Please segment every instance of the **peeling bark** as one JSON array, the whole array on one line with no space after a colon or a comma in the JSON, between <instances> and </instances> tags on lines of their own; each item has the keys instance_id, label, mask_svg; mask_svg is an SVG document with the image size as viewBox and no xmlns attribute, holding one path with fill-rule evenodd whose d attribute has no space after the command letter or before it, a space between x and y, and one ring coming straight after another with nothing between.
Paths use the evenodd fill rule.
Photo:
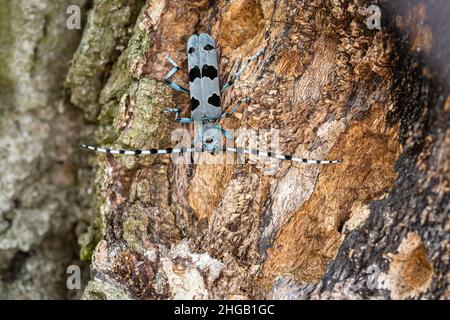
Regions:
<instances>
[{"instance_id":1,"label":"peeling bark","mask_svg":"<svg viewBox=\"0 0 450 320\"><path fill-rule=\"evenodd\" d=\"M121 148L154 148L171 146L170 132L177 127L161 110L178 105L188 108L188 99L169 90L160 81L169 68L162 55L167 52L186 71L185 44L192 33L209 32L216 38L219 49L221 82L238 69L241 62L260 48L266 49L262 60L251 65L235 86L223 95L222 102L225 107L244 96L252 96L252 103L245 111L223 122L225 128L278 129L282 152L313 158L344 158L344 162L335 166L308 166L284 162L268 176L264 162L240 165L174 165L168 157L97 156L96 197L96 216L94 226L81 238L83 257L92 256L91 270L93 276L84 293L84 298L183 299L264 298L290 299L347 298L448 298L449 194L449 130L448 61L433 54L434 45L448 58L448 47L433 39L447 36L440 25L432 23L430 16L444 17L436 8L445 8L444 3L424 4L419 1L407 1L408 5L393 6L381 1L383 29L371 31L366 25L368 1L279 1L238 0L230 2L152 0L145 3L122 50L115 50L130 18L114 19L118 12L103 8L105 1L96 0L68 77L72 103L82 109L86 118L97 122L96 143ZM122 12L134 12L138 2L120 2ZM379 271L375 287L368 285L371 267ZM101 38L117 28L119 33L104 43ZM112 31L104 27L103 21L115 21ZM88 41L93 46L89 51L82 48ZM184 71L176 82L187 80ZM440 69L426 61L436 61Z\"/></svg>"}]
</instances>

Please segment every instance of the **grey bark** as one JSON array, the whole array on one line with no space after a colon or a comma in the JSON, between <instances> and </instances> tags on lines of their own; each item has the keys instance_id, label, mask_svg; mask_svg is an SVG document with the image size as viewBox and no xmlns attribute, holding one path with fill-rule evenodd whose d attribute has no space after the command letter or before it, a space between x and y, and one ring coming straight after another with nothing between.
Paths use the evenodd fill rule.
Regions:
<instances>
[{"instance_id":1,"label":"grey bark","mask_svg":"<svg viewBox=\"0 0 450 320\"><path fill-rule=\"evenodd\" d=\"M81 36L81 30L67 30L66 25L66 8L71 4L77 4L85 11L86 0L71 1L2 1L0 12L1 29L0 44L0 171L0 293L0 299L61 299L81 296L79 291L68 292L66 285L66 267L72 263L89 269L78 258L77 237L89 221L91 213L89 197L85 195L90 185L83 182L89 175L80 170L84 165L79 159L79 153L75 143L79 133L89 135L90 131L84 127L81 113L65 102L64 78Z\"/></svg>"}]
</instances>

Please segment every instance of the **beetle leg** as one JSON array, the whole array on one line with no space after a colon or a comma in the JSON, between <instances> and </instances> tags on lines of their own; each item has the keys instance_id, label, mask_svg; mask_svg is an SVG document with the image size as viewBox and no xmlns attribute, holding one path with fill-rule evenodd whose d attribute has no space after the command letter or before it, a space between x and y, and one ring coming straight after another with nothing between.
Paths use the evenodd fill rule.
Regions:
<instances>
[{"instance_id":1,"label":"beetle leg","mask_svg":"<svg viewBox=\"0 0 450 320\"><path fill-rule=\"evenodd\" d=\"M163 79L164 83L173 89L177 91L189 94L191 92L185 88L177 84L170 81L169 78L173 76L176 72L180 70L180 69L176 62L171 58L167 55L165 54L164 56L169 62L172 66L172 68L166 75Z\"/></svg>"}]
</instances>

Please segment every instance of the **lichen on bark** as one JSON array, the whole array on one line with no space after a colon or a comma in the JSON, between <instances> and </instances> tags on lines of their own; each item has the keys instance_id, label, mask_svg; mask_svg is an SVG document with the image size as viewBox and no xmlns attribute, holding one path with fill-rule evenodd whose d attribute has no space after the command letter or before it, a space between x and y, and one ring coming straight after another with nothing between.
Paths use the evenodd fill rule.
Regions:
<instances>
[{"instance_id":1,"label":"lichen on bark","mask_svg":"<svg viewBox=\"0 0 450 320\"><path fill-rule=\"evenodd\" d=\"M62 83L71 57L81 36L79 31L65 29L66 7L72 3L84 8L86 4L85 0L68 1L3 1L0 10L1 31L0 40L0 56L2 62L0 69L0 166L2 173L0 180L0 297L4 299L61 299L76 295L68 292L65 282L65 274L67 266L74 263L81 264L76 257L76 239L78 230L89 217L89 202L81 197L87 186L82 183L76 184L77 168L83 167L73 146L77 135L85 133L80 114L65 102Z\"/></svg>"},{"instance_id":2,"label":"lichen on bark","mask_svg":"<svg viewBox=\"0 0 450 320\"><path fill-rule=\"evenodd\" d=\"M90 120L95 120L100 109L98 100L100 92L104 84L105 79L109 73L111 64L114 63L121 51L125 49L138 13L143 4L143 0L133 0L129 2L125 2L121 0L97 0L90 11L82 40L72 62L72 66L66 78L66 86L71 90L70 101L76 106L82 109L86 118Z\"/></svg>"}]
</instances>

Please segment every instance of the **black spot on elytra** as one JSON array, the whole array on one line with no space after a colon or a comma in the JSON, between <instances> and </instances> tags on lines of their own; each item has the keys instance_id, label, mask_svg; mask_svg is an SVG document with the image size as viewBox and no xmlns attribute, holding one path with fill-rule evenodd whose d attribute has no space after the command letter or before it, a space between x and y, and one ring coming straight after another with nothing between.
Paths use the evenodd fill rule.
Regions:
<instances>
[{"instance_id":1,"label":"black spot on elytra","mask_svg":"<svg viewBox=\"0 0 450 320\"><path fill-rule=\"evenodd\" d=\"M290 155L286 155L285 158L285 160L292 160L292 156Z\"/></svg>"},{"instance_id":2,"label":"black spot on elytra","mask_svg":"<svg viewBox=\"0 0 450 320\"><path fill-rule=\"evenodd\" d=\"M216 94L215 93L209 97L207 101L209 101L207 102L215 107L220 107L220 97Z\"/></svg>"},{"instance_id":3,"label":"black spot on elytra","mask_svg":"<svg viewBox=\"0 0 450 320\"><path fill-rule=\"evenodd\" d=\"M209 51L214 49L214 47L212 45L208 44L204 46L204 50L205 50Z\"/></svg>"},{"instance_id":4,"label":"black spot on elytra","mask_svg":"<svg viewBox=\"0 0 450 320\"><path fill-rule=\"evenodd\" d=\"M192 48L189 48L188 53L191 54L194 52L195 52L195 48L194 47L190 47Z\"/></svg>"},{"instance_id":5,"label":"black spot on elytra","mask_svg":"<svg viewBox=\"0 0 450 320\"><path fill-rule=\"evenodd\" d=\"M189 78L191 83L195 81L194 80L197 78L199 78L201 77L200 70L198 66L196 66L190 70L189 73Z\"/></svg>"},{"instance_id":6,"label":"black spot on elytra","mask_svg":"<svg viewBox=\"0 0 450 320\"><path fill-rule=\"evenodd\" d=\"M211 79L211 80L215 79L218 75L218 73L216 67L207 65L203 65L202 70L202 77L207 77Z\"/></svg>"},{"instance_id":7,"label":"black spot on elytra","mask_svg":"<svg viewBox=\"0 0 450 320\"><path fill-rule=\"evenodd\" d=\"M197 99L193 97L191 97L191 109L192 111L196 109L200 104L200 101Z\"/></svg>"}]
</instances>

